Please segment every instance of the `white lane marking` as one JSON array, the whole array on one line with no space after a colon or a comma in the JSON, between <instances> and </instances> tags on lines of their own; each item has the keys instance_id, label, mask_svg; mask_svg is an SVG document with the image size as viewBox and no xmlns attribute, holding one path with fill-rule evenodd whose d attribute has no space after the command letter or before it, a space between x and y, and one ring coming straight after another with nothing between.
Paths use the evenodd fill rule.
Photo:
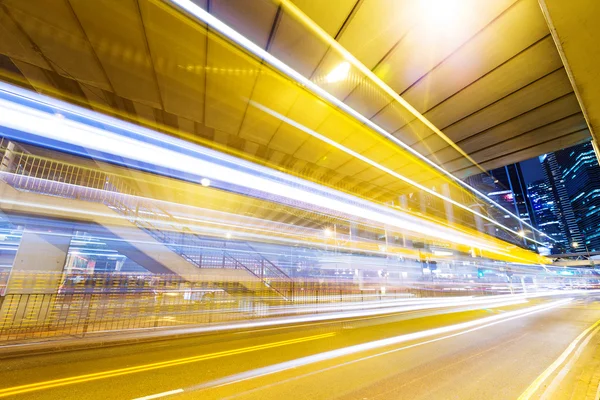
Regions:
<instances>
[{"instance_id":1,"label":"white lane marking","mask_svg":"<svg viewBox=\"0 0 600 400\"><path fill-rule=\"evenodd\" d=\"M600 326L598 326L593 332L588 335L584 341L580 344L575 352L571 358L551 382L543 393L541 399L542 400L546 400L552 398L552 394L556 391L566 376L570 371L575 363L579 358L591 340L600 330Z\"/></svg>"},{"instance_id":2,"label":"white lane marking","mask_svg":"<svg viewBox=\"0 0 600 400\"><path fill-rule=\"evenodd\" d=\"M134 400L147 400L154 399L171 395L179 393L183 393L181 392L185 391L181 388L169 391L151 395L146 396L133 399Z\"/></svg>"},{"instance_id":3,"label":"white lane marking","mask_svg":"<svg viewBox=\"0 0 600 400\"><path fill-rule=\"evenodd\" d=\"M600 320L599 320L580 334L554 362L541 374L537 377L525 391L519 396L518 400L528 400L534 395L545 380L556 371L557 368L564 363L569 356L575 349L580 342L594 329L600 326Z\"/></svg>"},{"instance_id":4,"label":"white lane marking","mask_svg":"<svg viewBox=\"0 0 600 400\"><path fill-rule=\"evenodd\" d=\"M295 368L365 351L425 338L451 332L457 332L452 334L379 353L334 366L330 369L385 355L439 341L462 335L505 322L541 312L568 304L573 299L566 299L543 305L530 307L523 310L513 311L459 324L418 332L351 346L293 360L270 366L248 371L205 383L187 388L186 391L196 390L211 389L245 381L281 372Z\"/></svg>"}]
</instances>

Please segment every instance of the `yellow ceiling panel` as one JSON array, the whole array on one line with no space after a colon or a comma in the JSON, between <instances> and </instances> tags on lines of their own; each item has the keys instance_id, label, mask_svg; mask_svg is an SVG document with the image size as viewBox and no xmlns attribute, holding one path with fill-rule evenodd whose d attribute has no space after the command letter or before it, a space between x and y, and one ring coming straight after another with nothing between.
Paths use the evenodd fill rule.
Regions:
<instances>
[{"instance_id":1,"label":"yellow ceiling panel","mask_svg":"<svg viewBox=\"0 0 600 400\"><path fill-rule=\"evenodd\" d=\"M307 140L303 142L293 155L299 158L315 164L330 152L334 149L332 147L317 139L312 137L307 137Z\"/></svg>"},{"instance_id":2,"label":"yellow ceiling panel","mask_svg":"<svg viewBox=\"0 0 600 400\"><path fill-rule=\"evenodd\" d=\"M487 130L482 134L478 134L466 139L460 143L462 149L468 152L474 152L480 149L491 145L496 142L508 139L569 116L581 112L581 111L574 92L533 110L525 114Z\"/></svg>"},{"instance_id":3,"label":"yellow ceiling panel","mask_svg":"<svg viewBox=\"0 0 600 400\"><path fill-rule=\"evenodd\" d=\"M11 15L5 12L5 8L0 8L0 36L4 38L0 42L0 53L14 58L43 68L50 69L50 67L43 57L32 48L29 40L21 31ZM34 20L29 25L35 25ZM29 19L32 17L25 17L24 18Z\"/></svg>"},{"instance_id":4,"label":"yellow ceiling panel","mask_svg":"<svg viewBox=\"0 0 600 400\"><path fill-rule=\"evenodd\" d=\"M301 145L308 139L308 135L291 126L286 124L282 124L279 129L272 138L269 144L269 148L283 152L287 154L294 154Z\"/></svg>"},{"instance_id":5,"label":"yellow ceiling panel","mask_svg":"<svg viewBox=\"0 0 600 400\"><path fill-rule=\"evenodd\" d=\"M362 155L370 159L375 162L381 163L382 161L386 160L391 157L398 154L397 150L394 146L390 145L376 145L369 148L362 152Z\"/></svg>"},{"instance_id":6,"label":"yellow ceiling panel","mask_svg":"<svg viewBox=\"0 0 600 400\"><path fill-rule=\"evenodd\" d=\"M92 2L84 0L74 0L70 3L85 32L116 94L128 99L141 102L158 108L162 107L160 96L154 76L152 61L148 51L144 26L136 2L132 0L127 0L116 2L112 0L100 0Z\"/></svg>"},{"instance_id":7,"label":"yellow ceiling panel","mask_svg":"<svg viewBox=\"0 0 600 400\"><path fill-rule=\"evenodd\" d=\"M316 98L305 90L300 90L299 95L287 116L291 120L300 122L301 124L310 129L317 130L321 125L333 111L331 107L322 101Z\"/></svg>"},{"instance_id":8,"label":"yellow ceiling panel","mask_svg":"<svg viewBox=\"0 0 600 400\"><path fill-rule=\"evenodd\" d=\"M206 72L206 29L200 26L182 23L176 16L150 2L142 1L139 6L145 23L147 39L155 68L161 96L165 110L177 115L181 115L201 123L204 119L204 103Z\"/></svg>"},{"instance_id":9,"label":"yellow ceiling panel","mask_svg":"<svg viewBox=\"0 0 600 400\"><path fill-rule=\"evenodd\" d=\"M208 60L206 82L206 101L205 124L210 127L223 130L237 135L242 123L243 119L254 84L262 68L258 63L238 53L234 53L220 40L215 40L209 36L208 51ZM247 70L248 74L228 75L228 69L234 69Z\"/></svg>"},{"instance_id":10,"label":"yellow ceiling panel","mask_svg":"<svg viewBox=\"0 0 600 400\"><path fill-rule=\"evenodd\" d=\"M438 64L476 33L487 25L516 0L497 0L493 1L463 0L460 4L460 10L453 10L445 16L437 16L441 11L430 8L419 7L420 2L415 2L410 12L415 13L414 23L411 30L405 35L387 59L376 68L376 73L396 92L401 93ZM435 18L429 13L437 13ZM441 7L444 3L440 3L436 6ZM453 16L457 19L450 20Z\"/></svg>"},{"instance_id":11,"label":"yellow ceiling panel","mask_svg":"<svg viewBox=\"0 0 600 400\"><path fill-rule=\"evenodd\" d=\"M464 89L426 114L435 123L442 129L457 120L495 102L563 66L550 36L533 45L525 51Z\"/></svg>"},{"instance_id":12,"label":"yellow ceiling panel","mask_svg":"<svg viewBox=\"0 0 600 400\"><path fill-rule=\"evenodd\" d=\"M326 156L321 158L317 164L317 165L334 170L337 170L341 165L346 163L350 161L353 157L347 154L340 151L335 152L329 152Z\"/></svg>"},{"instance_id":13,"label":"yellow ceiling panel","mask_svg":"<svg viewBox=\"0 0 600 400\"><path fill-rule=\"evenodd\" d=\"M551 100L572 92L572 88L564 69L560 69L511 95L489 106L473 115L454 124L450 127L444 130L445 134L455 141L462 140L476 133L489 128L541 105Z\"/></svg>"},{"instance_id":14,"label":"yellow ceiling panel","mask_svg":"<svg viewBox=\"0 0 600 400\"><path fill-rule=\"evenodd\" d=\"M406 32L412 24L413 17L406 11L409 7L412 0L363 0L355 13L343 31L338 41L349 51L371 70Z\"/></svg>"},{"instance_id":15,"label":"yellow ceiling panel","mask_svg":"<svg viewBox=\"0 0 600 400\"><path fill-rule=\"evenodd\" d=\"M279 22L276 33L271 43L269 52L288 65L293 65L296 70L308 78L312 75L318 64L327 51L329 46L313 35L308 35L305 27L288 14L284 13Z\"/></svg>"},{"instance_id":16,"label":"yellow ceiling panel","mask_svg":"<svg viewBox=\"0 0 600 400\"><path fill-rule=\"evenodd\" d=\"M355 4L355 0L346 0L326 1L326 2L319 0L293 0L293 2L298 7L330 35L335 36L352 9Z\"/></svg>"},{"instance_id":17,"label":"yellow ceiling panel","mask_svg":"<svg viewBox=\"0 0 600 400\"><path fill-rule=\"evenodd\" d=\"M500 79L525 80L534 73L523 67L517 59L511 60L516 55L541 39L548 35L548 29L540 10L537 1L528 0L517 2L457 50L420 80L403 93L403 97L419 111L424 112L455 94L460 95L462 90L472 84L485 88L480 94L483 103L488 90L493 95L497 91L489 89L490 81L496 82ZM551 49L537 61L541 64L550 63L544 57L553 58L554 49ZM514 72L506 70L512 64L515 68ZM471 95L475 102L480 97ZM442 128L448 124L440 121ZM480 78L488 83L478 82ZM452 114L452 107L446 111ZM497 76L492 79L488 74ZM530 65L536 69L540 66ZM499 67L498 71L493 70Z\"/></svg>"}]
</instances>

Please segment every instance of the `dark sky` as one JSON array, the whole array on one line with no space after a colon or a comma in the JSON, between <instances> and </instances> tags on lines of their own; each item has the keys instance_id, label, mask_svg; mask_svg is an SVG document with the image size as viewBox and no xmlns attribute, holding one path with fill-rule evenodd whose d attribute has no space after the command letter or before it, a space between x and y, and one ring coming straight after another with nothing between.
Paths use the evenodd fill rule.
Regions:
<instances>
[{"instance_id":1,"label":"dark sky","mask_svg":"<svg viewBox=\"0 0 600 400\"><path fill-rule=\"evenodd\" d=\"M541 165L538 157L537 157L521 162L521 167L525 181L528 183L538 180L543 179L543 173Z\"/></svg>"}]
</instances>

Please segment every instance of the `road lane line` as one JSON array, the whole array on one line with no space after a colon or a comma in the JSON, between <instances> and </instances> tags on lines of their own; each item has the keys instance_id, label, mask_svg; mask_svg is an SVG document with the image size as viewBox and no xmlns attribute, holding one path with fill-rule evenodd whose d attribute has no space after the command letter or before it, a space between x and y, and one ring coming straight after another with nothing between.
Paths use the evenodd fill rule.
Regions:
<instances>
[{"instance_id":1,"label":"road lane line","mask_svg":"<svg viewBox=\"0 0 600 400\"><path fill-rule=\"evenodd\" d=\"M306 374L306 376L347 365L413 348L459 336L502 323L559 307L570 303L573 299L565 299L542 305L530 307L522 310L512 311L463 323L412 333L351 346L305 357L237 374L186 388L185 391L213 389L273 374L308 365L358 353L434 336L452 332L457 332L451 334L397 348L336 365Z\"/></svg>"},{"instance_id":2,"label":"road lane line","mask_svg":"<svg viewBox=\"0 0 600 400\"><path fill-rule=\"evenodd\" d=\"M542 393L541 400L552 398L552 394L558 389L561 383L572 368L575 363L579 358L591 340L600 330L600 326L598 326L579 344L576 350L573 355L558 373L555 377L550 383L544 392Z\"/></svg>"},{"instance_id":3,"label":"road lane line","mask_svg":"<svg viewBox=\"0 0 600 400\"><path fill-rule=\"evenodd\" d=\"M168 396L179 393L181 393L185 390L181 389L177 389L152 395L150 395L133 399L134 400L149 400Z\"/></svg>"},{"instance_id":4,"label":"road lane line","mask_svg":"<svg viewBox=\"0 0 600 400\"><path fill-rule=\"evenodd\" d=\"M565 362L565 361L573 352L577 346L591 331L600 326L600 320L599 320L584 331L574 340L569 345L565 351L541 374L537 377L523 393L519 396L518 400L528 400L534 395L545 380L556 371L557 368Z\"/></svg>"},{"instance_id":5,"label":"road lane line","mask_svg":"<svg viewBox=\"0 0 600 400\"><path fill-rule=\"evenodd\" d=\"M57 387L114 377L153 370L174 366L235 355L294 344L326 338L336 335L334 332L322 334L253 346L243 348L212 353L196 356L136 366L89 374L23 385L2 389L0 391L0 397L4 397Z\"/></svg>"}]
</instances>

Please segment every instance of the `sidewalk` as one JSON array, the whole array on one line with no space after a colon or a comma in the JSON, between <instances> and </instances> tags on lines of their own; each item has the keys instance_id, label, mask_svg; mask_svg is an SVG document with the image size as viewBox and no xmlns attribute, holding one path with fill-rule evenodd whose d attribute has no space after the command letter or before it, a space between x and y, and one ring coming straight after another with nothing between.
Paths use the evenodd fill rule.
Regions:
<instances>
[{"instance_id":1,"label":"sidewalk","mask_svg":"<svg viewBox=\"0 0 600 400\"><path fill-rule=\"evenodd\" d=\"M598 400L600 393L600 331L597 331L587 344L585 349L581 354L575 363L564 377L555 391L542 395L541 399L554 399L561 400L565 399L574 400Z\"/></svg>"},{"instance_id":2,"label":"sidewalk","mask_svg":"<svg viewBox=\"0 0 600 400\"><path fill-rule=\"evenodd\" d=\"M534 394L526 397L521 396L521 398L531 399L554 400L600 400L600 321L595 324L591 331L583 336L566 359L563 359L563 361L557 369L551 373L545 381Z\"/></svg>"}]
</instances>

